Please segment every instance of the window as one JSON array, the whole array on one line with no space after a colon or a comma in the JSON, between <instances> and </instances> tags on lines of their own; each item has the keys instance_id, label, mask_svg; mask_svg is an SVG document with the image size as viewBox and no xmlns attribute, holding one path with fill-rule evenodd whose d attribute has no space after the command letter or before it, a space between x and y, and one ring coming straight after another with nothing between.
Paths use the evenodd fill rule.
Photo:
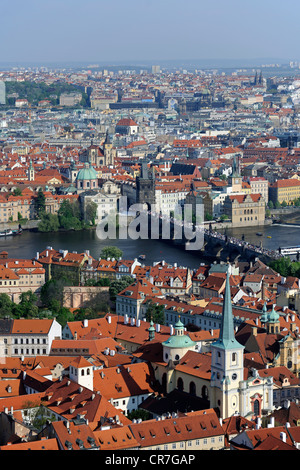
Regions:
<instances>
[{"instance_id":1,"label":"window","mask_svg":"<svg viewBox=\"0 0 300 470\"><path fill-rule=\"evenodd\" d=\"M253 411L255 415L259 415L260 413L260 405L258 400L255 400L254 402Z\"/></svg>"}]
</instances>

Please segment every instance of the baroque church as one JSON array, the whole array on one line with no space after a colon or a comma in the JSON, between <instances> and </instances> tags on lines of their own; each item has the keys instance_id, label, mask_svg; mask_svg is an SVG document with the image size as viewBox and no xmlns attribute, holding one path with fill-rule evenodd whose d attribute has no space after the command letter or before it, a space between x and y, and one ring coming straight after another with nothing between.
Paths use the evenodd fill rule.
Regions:
<instances>
[{"instance_id":1,"label":"baroque church","mask_svg":"<svg viewBox=\"0 0 300 470\"><path fill-rule=\"evenodd\" d=\"M93 143L79 155L79 159L81 162L88 163L93 166L97 168L111 166L114 164L115 150L110 139L108 132L107 133L104 142L102 146L94 145Z\"/></svg>"},{"instance_id":2,"label":"baroque church","mask_svg":"<svg viewBox=\"0 0 300 470\"><path fill-rule=\"evenodd\" d=\"M155 334L153 330L149 331L149 340L136 351L135 355L152 363L157 379L160 383L165 394L169 394L176 389L201 398L212 408L216 409L222 419L236 415L240 415L250 420L254 420L270 413L274 410L273 401L273 377L264 369L259 371L255 369L250 370L244 366L244 347L235 338L229 278L229 273L227 275L219 339L211 343L209 352L199 352L198 345L186 335L183 323L179 319L174 328L174 334L162 343L155 342Z\"/></svg>"}]
</instances>

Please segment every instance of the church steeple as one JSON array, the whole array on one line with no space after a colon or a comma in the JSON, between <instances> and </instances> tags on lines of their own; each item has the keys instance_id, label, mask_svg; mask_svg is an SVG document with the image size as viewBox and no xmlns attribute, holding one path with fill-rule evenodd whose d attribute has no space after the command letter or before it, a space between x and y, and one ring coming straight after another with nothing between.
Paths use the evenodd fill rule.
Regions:
<instances>
[{"instance_id":1,"label":"church steeple","mask_svg":"<svg viewBox=\"0 0 300 470\"><path fill-rule=\"evenodd\" d=\"M35 172L32 162L31 158L29 162L28 173L28 180L30 181L34 181L35 179Z\"/></svg>"},{"instance_id":2,"label":"church steeple","mask_svg":"<svg viewBox=\"0 0 300 470\"><path fill-rule=\"evenodd\" d=\"M261 319L261 323L263 324L267 323L268 319L268 316L266 303L264 303L262 311Z\"/></svg>"},{"instance_id":3,"label":"church steeple","mask_svg":"<svg viewBox=\"0 0 300 470\"><path fill-rule=\"evenodd\" d=\"M238 412L240 408L239 387L240 382L244 380L244 367L243 363L244 347L235 338L229 278L229 272L228 270L226 280L225 295L224 297L220 330L219 339L211 345L212 358L211 359L211 385L212 389L211 404L212 407L218 407L222 418L228 417Z\"/></svg>"},{"instance_id":4,"label":"church steeple","mask_svg":"<svg viewBox=\"0 0 300 470\"><path fill-rule=\"evenodd\" d=\"M231 297L230 284L230 275L228 270L227 272L225 290L225 294L223 303L222 314L222 321L221 325L219 338L216 343L218 347L222 347L225 349L240 348L244 347L235 339L233 318Z\"/></svg>"}]
</instances>

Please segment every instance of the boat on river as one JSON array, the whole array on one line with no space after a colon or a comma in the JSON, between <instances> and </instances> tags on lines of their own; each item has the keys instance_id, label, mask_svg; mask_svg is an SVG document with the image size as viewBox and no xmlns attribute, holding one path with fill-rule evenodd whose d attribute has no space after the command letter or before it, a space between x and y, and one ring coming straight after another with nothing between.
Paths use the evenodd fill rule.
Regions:
<instances>
[{"instance_id":1,"label":"boat on river","mask_svg":"<svg viewBox=\"0 0 300 470\"><path fill-rule=\"evenodd\" d=\"M23 234L22 233L22 229L17 229L19 230L14 230L12 231L14 236L19 235Z\"/></svg>"},{"instance_id":2,"label":"boat on river","mask_svg":"<svg viewBox=\"0 0 300 470\"><path fill-rule=\"evenodd\" d=\"M8 229L5 230L1 232L0 233L0 237L4 237L13 235L13 231Z\"/></svg>"}]
</instances>

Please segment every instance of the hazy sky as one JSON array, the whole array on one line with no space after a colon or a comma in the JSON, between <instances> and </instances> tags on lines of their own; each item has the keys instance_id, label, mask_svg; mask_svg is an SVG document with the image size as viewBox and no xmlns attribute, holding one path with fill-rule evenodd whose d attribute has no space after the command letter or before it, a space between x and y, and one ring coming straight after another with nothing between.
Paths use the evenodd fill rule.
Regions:
<instances>
[{"instance_id":1,"label":"hazy sky","mask_svg":"<svg viewBox=\"0 0 300 470\"><path fill-rule=\"evenodd\" d=\"M141 61L146 60L155 61L167 59L195 59L222 58L226 59L279 58L290 60L300 59L299 46L299 24L300 4L298 0L197 0L0 0L0 62L42 62L87 61L93 63L106 61L127 62L131 60Z\"/></svg>"}]
</instances>

